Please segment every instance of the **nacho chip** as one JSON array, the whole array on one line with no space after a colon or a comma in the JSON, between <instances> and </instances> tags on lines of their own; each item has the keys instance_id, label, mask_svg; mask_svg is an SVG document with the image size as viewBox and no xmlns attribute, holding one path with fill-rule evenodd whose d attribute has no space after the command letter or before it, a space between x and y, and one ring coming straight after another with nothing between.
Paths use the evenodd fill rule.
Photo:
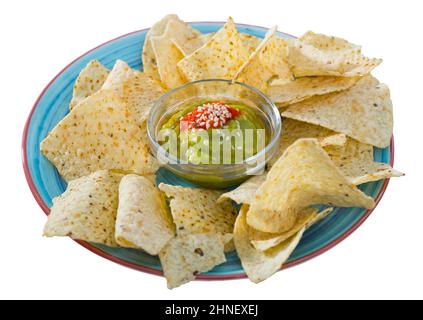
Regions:
<instances>
[{"instance_id":1,"label":"nacho chip","mask_svg":"<svg viewBox=\"0 0 423 320\"><path fill-rule=\"evenodd\" d=\"M362 55L360 47L350 43L343 39L310 32L308 32L299 39L292 39L288 40L289 50L288 60L295 77L314 76L360 76L369 74L372 70L382 62L382 59L368 58Z\"/></svg>"},{"instance_id":2,"label":"nacho chip","mask_svg":"<svg viewBox=\"0 0 423 320\"><path fill-rule=\"evenodd\" d=\"M53 199L53 204L46 224L44 228L44 235L48 237L59 236L68 236L75 239L98 243L113 247L117 246L114 235L115 233L115 227L116 213L118 205L118 188L122 175L104 170L102 170L69 182L67 189L62 195Z\"/></svg>"},{"instance_id":3,"label":"nacho chip","mask_svg":"<svg viewBox=\"0 0 423 320\"><path fill-rule=\"evenodd\" d=\"M213 234L192 234L177 237L171 240L159 255L164 274L167 280L168 288L171 289L178 287L195 279L198 274L209 271L219 264L226 262L224 251L224 240L221 235Z\"/></svg>"},{"instance_id":4,"label":"nacho chip","mask_svg":"<svg viewBox=\"0 0 423 320\"><path fill-rule=\"evenodd\" d=\"M374 204L373 198L367 196L354 186L339 170L330 159L326 152L321 148L317 139L300 139L290 146L273 166L267 175L266 180L256 192L247 216L248 224L259 231L274 233L284 232L292 228L299 214L303 209L316 204L326 204L331 206L372 208Z\"/></svg>"},{"instance_id":5,"label":"nacho chip","mask_svg":"<svg viewBox=\"0 0 423 320\"><path fill-rule=\"evenodd\" d=\"M267 82L272 78L277 78L281 80L290 81L293 79L287 61L287 50L285 40L275 37L276 27L272 27L267 33L263 40L249 58L238 71L233 79L235 80L246 83L264 91L267 87Z\"/></svg>"},{"instance_id":6,"label":"nacho chip","mask_svg":"<svg viewBox=\"0 0 423 320\"><path fill-rule=\"evenodd\" d=\"M180 20L172 20L168 22L168 23L163 34L167 34L174 44L184 56L189 55L197 49L204 45L208 37L205 37L197 30L193 28L188 24ZM157 58L157 52L155 52L156 56Z\"/></svg>"},{"instance_id":7,"label":"nacho chip","mask_svg":"<svg viewBox=\"0 0 423 320\"><path fill-rule=\"evenodd\" d=\"M381 179L404 176L404 174L394 169L388 164L376 162L373 159L373 147L367 144L361 143L351 138L347 138L347 141L343 147L335 146L327 146L324 148L335 164L341 171L353 184L357 185L372 181L376 181Z\"/></svg>"},{"instance_id":8,"label":"nacho chip","mask_svg":"<svg viewBox=\"0 0 423 320\"><path fill-rule=\"evenodd\" d=\"M115 90L118 94L123 96L123 83L128 79L132 77L135 71L124 61L117 59L112 70L109 74L104 83L101 89L111 89Z\"/></svg>"},{"instance_id":9,"label":"nacho chip","mask_svg":"<svg viewBox=\"0 0 423 320\"><path fill-rule=\"evenodd\" d=\"M148 117L150 110L153 105L165 92L158 82L151 78L148 74L137 71L134 71L131 76L123 81L122 99L123 99L127 107L134 114L137 121L145 126L145 123ZM147 138L147 135L143 136Z\"/></svg>"},{"instance_id":10,"label":"nacho chip","mask_svg":"<svg viewBox=\"0 0 423 320\"><path fill-rule=\"evenodd\" d=\"M305 122L298 121L287 118L282 119L282 132L281 137L279 143L279 148L277 152L272 159L269 160L268 165L271 168L289 146L299 139L304 138L315 138L319 140L321 146L330 145L328 144L342 145L346 142L345 135L338 136L334 131L324 128L320 126L312 125Z\"/></svg>"},{"instance_id":11,"label":"nacho chip","mask_svg":"<svg viewBox=\"0 0 423 320\"><path fill-rule=\"evenodd\" d=\"M157 63L156 59L151 43L151 37L157 36L161 36L164 32L169 21L180 21L179 17L175 14L169 14L164 17L159 21L152 26L148 32L145 38L143 47L142 56L143 71L158 79L159 77L157 67Z\"/></svg>"},{"instance_id":12,"label":"nacho chip","mask_svg":"<svg viewBox=\"0 0 423 320\"><path fill-rule=\"evenodd\" d=\"M241 209L235 224L234 235L234 241L237 253L241 261L243 268L249 279L255 283L258 283L268 278L280 269L282 266L288 259L300 241L305 230L305 226L298 232L295 235L267 251L262 251L255 249L251 242L250 236L251 228L247 223L247 217L248 205L243 205Z\"/></svg>"},{"instance_id":13,"label":"nacho chip","mask_svg":"<svg viewBox=\"0 0 423 320\"><path fill-rule=\"evenodd\" d=\"M340 77L322 76L320 77L306 77L298 78L293 81L287 82L284 80L282 84L277 80L272 81L270 86L268 87L267 92L272 101L278 105L278 107L284 107L294 103L302 101L314 96L327 94L328 93L340 91L348 89L354 85L360 78L356 77Z\"/></svg>"},{"instance_id":14,"label":"nacho chip","mask_svg":"<svg viewBox=\"0 0 423 320\"><path fill-rule=\"evenodd\" d=\"M252 245L258 250L265 251L276 246L290 238L300 231L304 226L306 229L318 221L324 219L327 215L333 211L333 208L328 208L319 213L317 209L311 208L306 208L299 214L297 219L293 227L289 230L285 232L278 234L266 233L255 230L250 227L250 237Z\"/></svg>"},{"instance_id":15,"label":"nacho chip","mask_svg":"<svg viewBox=\"0 0 423 320\"><path fill-rule=\"evenodd\" d=\"M152 255L157 255L163 248L174 236L174 227L170 215L167 211L166 202L164 197L151 181L141 176L135 175L127 175L123 177L119 186L119 204L117 212L115 238L119 246L142 249Z\"/></svg>"},{"instance_id":16,"label":"nacho chip","mask_svg":"<svg viewBox=\"0 0 423 320\"><path fill-rule=\"evenodd\" d=\"M170 200L170 205L171 211L176 228L177 235L182 235L204 233L209 233L225 235L226 234L232 234L233 228L237 213L236 208L228 201L217 203L217 201L222 192L211 190L196 188L191 188L179 186L174 186L161 183L158 188L165 193ZM231 248L231 244L225 248L229 251Z\"/></svg>"},{"instance_id":17,"label":"nacho chip","mask_svg":"<svg viewBox=\"0 0 423 320\"><path fill-rule=\"evenodd\" d=\"M81 72L75 82L73 90L73 94L72 99L69 106L71 110L80 102L89 96L100 90L104 83L110 71L104 66L96 60L91 60Z\"/></svg>"},{"instance_id":18,"label":"nacho chip","mask_svg":"<svg viewBox=\"0 0 423 320\"><path fill-rule=\"evenodd\" d=\"M249 34L241 33L239 34L244 47L247 51L250 56L255 50L262 41L262 39L258 37Z\"/></svg>"},{"instance_id":19,"label":"nacho chip","mask_svg":"<svg viewBox=\"0 0 423 320\"><path fill-rule=\"evenodd\" d=\"M247 61L248 57L247 49L243 45L240 35L236 29L233 19L229 18L226 24L204 45L190 55L186 57L178 63L178 67L189 81L214 78L225 79L232 79L241 66Z\"/></svg>"},{"instance_id":20,"label":"nacho chip","mask_svg":"<svg viewBox=\"0 0 423 320\"><path fill-rule=\"evenodd\" d=\"M242 183L235 189L220 195L218 202L221 202L230 199L234 201L238 204L249 204L253 198L256 190L262 185L266 178L266 174L254 176Z\"/></svg>"},{"instance_id":21,"label":"nacho chip","mask_svg":"<svg viewBox=\"0 0 423 320\"><path fill-rule=\"evenodd\" d=\"M346 91L320 96L316 96L304 101L289 106L286 110L282 112L282 116L322 126L340 133L343 133L361 142L373 145L382 148L389 146L393 128L393 123L392 104L388 87L371 76L367 76L362 79L354 86Z\"/></svg>"},{"instance_id":22,"label":"nacho chip","mask_svg":"<svg viewBox=\"0 0 423 320\"><path fill-rule=\"evenodd\" d=\"M146 136L146 129L138 124L136 117L126 105L124 101L112 90L101 90L83 101L58 123L41 144L41 151L56 167L61 175L68 181L104 169L114 169L129 173L146 174L154 173L157 169L157 162L149 153Z\"/></svg>"},{"instance_id":23,"label":"nacho chip","mask_svg":"<svg viewBox=\"0 0 423 320\"><path fill-rule=\"evenodd\" d=\"M184 58L183 54L176 46L172 40L173 33L175 30L168 28L172 27L172 23L170 21L168 25L164 34L158 37L151 37L151 42L156 58L157 65L158 71L161 81L165 84L167 88L171 89L181 85L186 82L182 75L180 73L177 67L177 63Z\"/></svg>"},{"instance_id":24,"label":"nacho chip","mask_svg":"<svg viewBox=\"0 0 423 320\"><path fill-rule=\"evenodd\" d=\"M335 164L348 179L355 185L371 181L375 181L386 178L403 176L403 174L395 170L387 164L376 162L373 159L373 146L361 143L342 134L337 134L333 131L319 126L286 118L283 121L283 133L280 140L280 144L278 152L273 159L269 161L269 168L273 165L288 147L297 140L303 138L317 138L324 149ZM252 195L245 195L246 199Z\"/></svg>"}]
</instances>

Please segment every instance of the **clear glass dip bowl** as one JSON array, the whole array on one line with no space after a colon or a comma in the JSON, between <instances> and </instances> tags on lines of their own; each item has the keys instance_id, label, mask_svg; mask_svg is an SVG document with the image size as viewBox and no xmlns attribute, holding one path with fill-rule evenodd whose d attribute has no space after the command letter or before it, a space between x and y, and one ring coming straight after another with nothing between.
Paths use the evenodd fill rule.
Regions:
<instances>
[{"instance_id":1,"label":"clear glass dip bowl","mask_svg":"<svg viewBox=\"0 0 423 320\"><path fill-rule=\"evenodd\" d=\"M176 175L195 184L209 188L220 189L236 185L252 176L263 173L267 162L274 156L279 146L279 141L281 133L281 117L277 108L267 96L257 89L246 84L219 79L209 79L187 83L164 94L153 106L150 113L147 126L150 148L152 153L159 161L161 165ZM255 114L260 117L267 133L267 143L264 149L241 162L233 164L203 164L181 163L176 156L164 150L157 140L158 133L165 122L176 112L184 108L189 103L202 100L240 101L245 106L251 107Z\"/></svg>"}]
</instances>

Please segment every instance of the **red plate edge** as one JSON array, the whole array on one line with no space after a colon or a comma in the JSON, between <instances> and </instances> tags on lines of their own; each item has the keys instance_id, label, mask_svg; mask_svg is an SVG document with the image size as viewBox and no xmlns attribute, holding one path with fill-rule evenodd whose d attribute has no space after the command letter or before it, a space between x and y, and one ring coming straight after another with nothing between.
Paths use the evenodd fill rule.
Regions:
<instances>
[{"instance_id":1,"label":"red plate edge","mask_svg":"<svg viewBox=\"0 0 423 320\"><path fill-rule=\"evenodd\" d=\"M74 63L78 60L95 50L114 41L143 31L147 31L149 29L142 29L117 37L102 44L88 51L72 61L57 74L47 85L38 97L29 114L24 127L22 141L22 163L26 179L30 189L35 199L46 215L48 215L50 210L41 197L36 188L33 181L29 170L26 152L27 138L28 131L32 116L39 102L45 93L56 79ZM286 269L305 262L320 255L329 250L344 240L349 236L364 223L377 206L386 190L389 183L390 179L385 179L381 189L375 200L375 204L374 208L367 210L365 214L352 226L343 234L318 250L303 257L285 264L281 269ZM163 276L163 272L155 269L131 263L111 255L107 253L87 242L79 240L74 240L75 242L94 253L106 259L129 268L159 276ZM198 280L227 280L248 278L244 272L239 274L219 275L201 275L196 278ZM392 168L394 164L394 137L392 136L390 144L390 164ZM252 26L255 27L266 29L258 26ZM248 27L253 25L244 25ZM212 23L219 23L217 22L209 22Z\"/></svg>"}]
</instances>

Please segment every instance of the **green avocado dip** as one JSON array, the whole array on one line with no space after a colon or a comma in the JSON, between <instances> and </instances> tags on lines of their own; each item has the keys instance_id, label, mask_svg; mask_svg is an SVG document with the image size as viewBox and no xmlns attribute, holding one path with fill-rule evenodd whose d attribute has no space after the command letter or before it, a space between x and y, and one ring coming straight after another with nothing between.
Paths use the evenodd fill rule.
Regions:
<instances>
[{"instance_id":1,"label":"green avocado dip","mask_svg":"<svg viewBox=\"0 0 423 320\"><path fill-rule=\"evenodd\" d=\"M262 119L255 107L249 106L237 101L198 100L179 107L177 111L167 116L159 127L161 136L160 143L168 152L176 157L180 163L203 164L232 164L241 163L246 159L256 154L265 147L268 139L266 128Z\"/></svg>"}]
</instances>

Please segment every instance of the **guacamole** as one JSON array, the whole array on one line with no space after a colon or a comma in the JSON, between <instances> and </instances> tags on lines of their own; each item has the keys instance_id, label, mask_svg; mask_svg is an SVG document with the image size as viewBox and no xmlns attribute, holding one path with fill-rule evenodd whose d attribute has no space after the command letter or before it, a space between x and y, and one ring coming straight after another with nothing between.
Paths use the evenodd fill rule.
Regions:
<instances>
[{"instance_id":1,"label":"guacamole","mask_svg":"<svg viewBox=\"0 0 423 320\"><path fill-rule=\"evenodd\" d=\"M177 111L166 117L159 130L166 133L167 138L161 141L161 145L167 147L168 151L179 159L188 163L199 164L230 164L239 163L255 154L265 147L268 138L263 121L256 108L241 103L237 101L222 101L204 100L190 103L184 106L179 107ZM174 138L172 142L170 136Z\"/></svg>"}]
</instances>

